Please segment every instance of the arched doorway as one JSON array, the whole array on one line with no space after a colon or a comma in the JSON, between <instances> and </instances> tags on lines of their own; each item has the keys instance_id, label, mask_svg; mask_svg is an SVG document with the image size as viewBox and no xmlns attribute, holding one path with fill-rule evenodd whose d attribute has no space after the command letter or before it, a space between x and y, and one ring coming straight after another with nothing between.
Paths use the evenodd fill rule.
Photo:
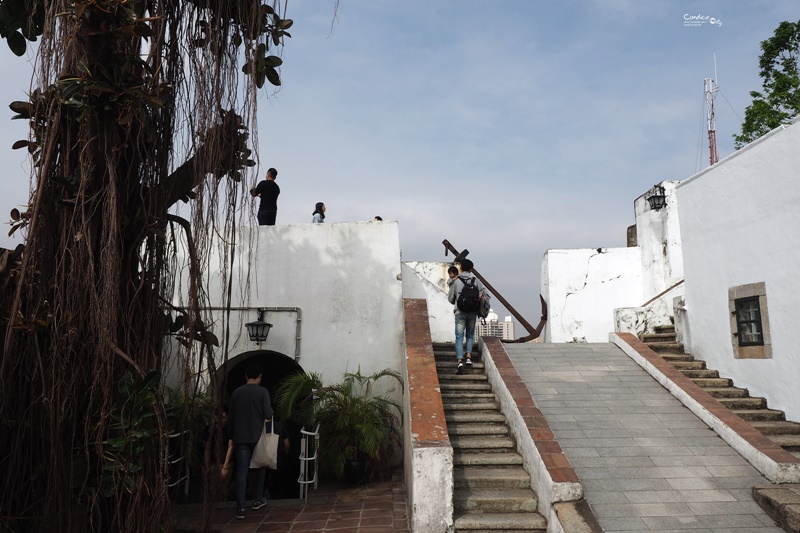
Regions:
<instances>
[{"instance_id":1,"label":"arched doorway","mask_svg":"<svg viewBox=\"0 0 800 533\"><path fill-rule=\"evenodd\" d=\"M228 405L233 391L246 383L245 370L250 364L259 364L263 370L261 385L269 390L273 408L277 416L279 406L276 403L276 386L287 376L298 373L306 373L303 369L293 358L279 352L268 350L254 350L242 353L229 360L217 370L217 382L220 388L219 395L224 405ZM299 475L300 435L300 428L276 417L278 422L277 427L284 439L289 439L289 453L285 456L279 455L278 471L268 471L267 487L272 499L296 498L300 495L297 480Z\"/></svg>"},{"instance_id":2,"label":"arched doorway","mask_svg":"<svg viewBox=\"0 0 800 533\"><path fill-rule=\"evenodd\" d=\"M269 350L254 350L242 353L229 360L217 370L217 383L225 389L220 391L220 397L225 405L227 404L233 391L246 382L245 371L250 364L259 364L263 370L261 385L268 389L274 402L274 395L277 384L287 376L297 373L305 373L302 367L292 358L282 353Z\"/></svg>"}]
</instances>

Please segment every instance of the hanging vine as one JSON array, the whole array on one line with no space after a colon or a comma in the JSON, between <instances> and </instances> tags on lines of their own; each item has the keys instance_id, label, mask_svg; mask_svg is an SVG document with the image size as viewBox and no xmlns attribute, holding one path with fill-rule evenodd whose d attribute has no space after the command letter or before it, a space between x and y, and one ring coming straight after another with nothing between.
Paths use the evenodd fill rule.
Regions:
<instances>
[{"instance_id":1,"label":"hanging vine","mask_svg":"<svg viewBox=\"0 0 800 533\"><path fill-rule=\"evenodd\" d=\"M267 82L279 86L280 49L291 23L279 1L241 0L6 0L0 4L0 33L15 54L24 55L29 42L37 41L34 82L28 100L10 103L15 118L30 122L30 135L13 146L29 151L32 161L32 193L27 210L11 212L12 231L23 231L25 246L0 259L0 326L4 335L0 368L0 531L169 531L171 508L168 459L181 444L169 443L170 420L192 420L186 413L171 418L165 407L161 369L180 367L181 387L188 398L197 392L200 375L214 376L213 348L220 342L200 310L208 304L202 274L211 255L212 235L222 236L219 254L223 280L227 280L235 226L243 222L244 178L256 162L255 92ZM180 310L172 306L177 291L186 295ZM188 216L175 210L180 201L188 204ZM179 284L178 272L186 272L187 285Z\"/></svg>"}]
</instances>

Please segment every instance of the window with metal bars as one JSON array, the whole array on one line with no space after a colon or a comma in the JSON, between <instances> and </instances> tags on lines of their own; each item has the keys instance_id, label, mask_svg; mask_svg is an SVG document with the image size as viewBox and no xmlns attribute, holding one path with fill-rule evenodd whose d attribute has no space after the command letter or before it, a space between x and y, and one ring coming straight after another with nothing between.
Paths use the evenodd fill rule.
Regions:
<instances>
[{"instance_id":1,"label":"window with metal bars","mask_svg":"<svg viewBox=\"0 0 800 533\"><path fill-rule=\"evenodd\" d=\"M754 297L735 299L735 307L739 346L755 346L764 345L764 338L759 298L760 297Z\"/></svg>"}]
</instances>

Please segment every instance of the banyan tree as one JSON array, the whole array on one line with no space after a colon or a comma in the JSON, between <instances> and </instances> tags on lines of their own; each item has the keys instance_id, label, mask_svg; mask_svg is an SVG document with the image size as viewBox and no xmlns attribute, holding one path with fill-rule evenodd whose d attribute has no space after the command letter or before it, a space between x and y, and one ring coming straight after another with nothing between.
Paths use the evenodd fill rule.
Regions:
<instances>
[{"instance_id":1,"label":"banyan tree","mask_svg":"<svg viewBox=\"0 0 800 533\"><path fill-rule=\"evenodd\" d=\"M206 294L201 275L212 246L218 246L223 276L232 287L247 280L229 280L231 249L237 245L234 227L252 215L245 202L257 160L255 114L258 88L279 85L280 48L291 24L280 1L250 0L5 0L0 3L0 34L15 54L34 53L32 85L26 99L9 103L15 117L30 123L29 134L13 146L30 152L32 175L28 209L12 211L12 230L24 233L24 243L0 265L0 331L3 335L0 363L0 531L170 531L174 496L169 483L186 475L180 462L172 464L199 436L184 426L194 419L201 374L214 379L212 349L225 342L224 325L213 328L202 316ZM167 365L180 368L179 401L167 406L161 372ZM173 302L179 270L184 281L181 306Z\"/></svg>"}]
</instances>

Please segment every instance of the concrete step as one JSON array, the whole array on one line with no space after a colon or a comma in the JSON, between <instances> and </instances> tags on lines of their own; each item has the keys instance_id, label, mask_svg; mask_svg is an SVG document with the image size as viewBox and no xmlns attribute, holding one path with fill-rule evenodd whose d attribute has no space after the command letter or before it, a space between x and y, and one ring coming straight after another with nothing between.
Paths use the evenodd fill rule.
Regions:
<instances>
[{"instance_id":1,"label":"concrete step","mask_svg":"<svg viewBox=\"0 0 800 533\"><path fill-rule=\"evenodd\" d=\"M686 377L693 378L719 378L719 373L717 370L703 369L690 369L686 370L680 370Z\"/></svg>"},{"instance_id":2,"label":"concrete step","mask_svg":"<svg viewBox=\"0 0 800 533\"><path fill-rule=\"evenodd\" d=\"M460 452L454 453L454 466L514 466L523 464L522 457L517 452L499 452L491 453L471 451L469 452Z\"/></svg>"},{"instance_id":3,"label":"concrete step","mask_svg":"<svg viewBox=\"0 0 800 533\"><path fill-rule=\"evenodd\" d=\"M482 512L502 513L519 512L536 512L538 501L531 489L523 489L463 488L454 490L453 497L453 503L454 509L465 510L478 510Z\"/></svg>"},{"instance_id":4,"label":"concrete step","mask_svg":"<svg viewBox=\"0 0 800 533\"><path fill-rule=\"evenodd\" d=\"M476 532L507 533L521 531L535 533L545 533L547 529L547 522L539 513L508 513L504 514L484 513L476 513L465 511L454 513L454 522L455 530L459 532L464 531Z\"/></svg>"},{"instance_id":5,"label":"concrete step","mask_svg":"<svg viewBox=\"0 0 800 533\"><path fill-rule=\"evenodd\" d=\"M784 421L785 419L784 411L772 410L765 408L760 409L731 409L736 415L745 420L750 421Z\"/></svg>"},{"instance_id":6,"label":"concrete step","mask_svg":"<svg viewBox=\"0 0 800 533\"><path fill-rule=\"evenodd\" d=\"M500 403L494 397L490 398L463 398L465 397L455 398L451 396L446 399L442 397L442 403L444 403L444 408L453 411L469 411L475 409L483 411L487 409L500 409Z\"/></svg>"},{"instance_id":7,"label":"concrete step","mask_svg":"<svg viewBox=\"0 0 800 533\"><path fill-rule=\"evenodd\" d=\"M732 380L727 378L690 378L692 382L701 387L701 388L712 387L714 388L727 387L732 385Z\"/></svg>"},{"instance_id":8,"label":"concrete step","mask_svg":"<svg viewBox=\"0 0 800 533\"><path fill-rule=\"evenodd\" d=\"M785 448L790 451L795 452L800 451L800 435L794 434L772 434L767 436L771 440L776 444Z\"/></svg>"},{"instance_id":9,"label":"concrete step","mask_svg":"<svg viewBox=\"0 0 800 533\"><path fill-rule=\"evenodd\" d=\"M504 423L470 423L448 422L447 426L448 432L451 437L455 436L472 435L508 435L509 429Z\"/></svg>"},{"instance_id":10,"label":"concrete step","mask_svg":"<svg viewBox=\"0 0 800 533\"><path fill-rule=\"evenodd\" d=\"M445 411L498 411L500 407L499 402L482 400L449 399L445 402L443 397L443 404Z\"/></svg>"},{"instance_id":11,"label":"concrete step","mask_svg":"<svg viewBox=\"0 0 800 533\"><path fill-rule=\"evenodd\" d=\"M718 398L718 401L730 409L748 409L752 410L759 409L767 409L767 401L763 398L741 397L735 397L733 398Z\"/></svg>"},{"instance_id":12,"label":"concrete step","mask_svg":"<svg viewBox=\"0 0 800 533\"><path fill-rule=\"evenodd\" d=\"M496 398L494 392L473 392L466 390L468 391L452 392L442 392L441 396L443 401L467 401L467 402L475 400L493 400Z\"/></svg>"},{"instance_id":13,"label":"concrete step","mask_svg":"<svg viewBox=\"0 0 800 533\"><path fill-rule=\"evenodd\" d=\"M484 467L482 468L455 468L453 472L454 486L456 489L461 488L505 488L530 489L531 485L530 475L521 467L510 467L500 468Z\"/></svg>"},{"instance_id":14,"label":"concrete step","mask_svg":"<svg viewBox=\"0 0 800 533\"><path fill-rule=\"evenodd\" d=\"M674 333L675 331L675 326L671 324L669 325L660 325L654 326L654 329L656 333L667 333L665 332Z\"/></svg>"},{"instance_id":15,"label":"concrete step","mask_svg":"<svg viewBox=\"0 0 800 533\"><path fill-rule=\"evenodd\" d=\"M479 450L487 452L506 451L516 450L516 444L514 440L507 436L465 435L467 436L451 436L450 441L454 450L465 451Z\"/></svg>"},{"instance_id":16,"label":"concrete step","mask_svg":"<svg viewBox=\"0 0 800 533\"><path fill-rule=\"evenodd\" d=\"M681 353L659 353L660 356L665 360L671 363L678 361L686 362L695 360L693 356L689 354Z\"/></svg>"},{"instance_id":17,"label":"concrete step","mask_svg":"<svg viewBox=\"0 0 800 533\"><path fill-rule=\"evenodd\" d=\"M641 340L646 343L663 342L668 342L675 343L676 341L675 332L663 332L661 333L646 333L641 336Z\"/></svg>"},{"instance_id":18,"label":"concrete step","mask_svg":"<svg viewBox=\"0 0 800 533\"><path fill-rule=\"evenodd\" d=\"M482 373L471 373L470 370L466 370L461 374L456 374L454 368L452 373L439 373L439 379L440 383L445 382L483 382L487 381L487 376Z\"/></svg>"},{"instance_id":19,"label":"concrete step","mask_svg":"<svg viewBox=\"0 0 800 533\"><path fill-rule=\"evenodd\" d=\"M646 342L645 344L657 353L661 354L662 353L680 354L684 353L684 347L682 343L670 342Z\"/></svg>"},{"instance_id":20,"label":"concrete step","mask_svg":"<svg viewBox=\"0 0 800 533\"><path fill-rule=\"evenodd\" d=\"M484 423L488 424L493 422L498 423L505 423L506 420L504 415L500 413L474 412L467 412L457 411L455 412L449 412L445 414L445 419L448 424L455 422L457 423L462 422L482 424Z\"/></svg>"},{"instance_id":21,"label":"concrete step","mask_svg":"<svg viewBox=\"0 0 800 533\"><path fill-rule=\"evenodd\" d=\"M436 360L436 367L438 372L444 371L445 373L451 371L455 372L456 365L456 361L454 357L452 360L446 360L448 361L440 360ZM484 370L485 366L483 362L477 362L473 361L473 365L470 367L467 365L464 366L473 370Z\"/></svg>"},{"instance_id":22,"label":"concrete step","mask_svg":"<svg viewBox=\"0 0 800 533\"><path fill-rule=\"evenodd\" d=\"M710 396L717 398L739 398L749 396L749 392L748 389L740 388L731 386L731 387L705 387L703 388Z\"/></svg>"},{"instance_id":23,"label":"concrete step","mask_svg":"<svg viewBox=\"0 0 800 533\"><path fill-rule=\"evenodd\" d=\"M669 361L676 369L681 370L702 370L707 368L705 361L695 360L691 361Z\"/></svg>"},{"instance_id":24,"label":"concrete step","mask_svg":"<svg viewBox=\"0 0 800 533\"><path fill-rule=\"evenodd\" d=\"M771 436L772 435L785 435L789 434L794 435L800 435L800 424L794 422L782 421L752 421L751 424L765 435Z\"/></svg>"},{"instance_id":25,"label":"concrete step","mask_svg":"<svg viewBox=\"0 0 800 533\"><path fill-rule=\"evenodd\" d=\"M491 385L487 382L470 382L440 381L440 389L442 393L480 392L491 392L492 390Z\"/></svg>"}]
</instances>

